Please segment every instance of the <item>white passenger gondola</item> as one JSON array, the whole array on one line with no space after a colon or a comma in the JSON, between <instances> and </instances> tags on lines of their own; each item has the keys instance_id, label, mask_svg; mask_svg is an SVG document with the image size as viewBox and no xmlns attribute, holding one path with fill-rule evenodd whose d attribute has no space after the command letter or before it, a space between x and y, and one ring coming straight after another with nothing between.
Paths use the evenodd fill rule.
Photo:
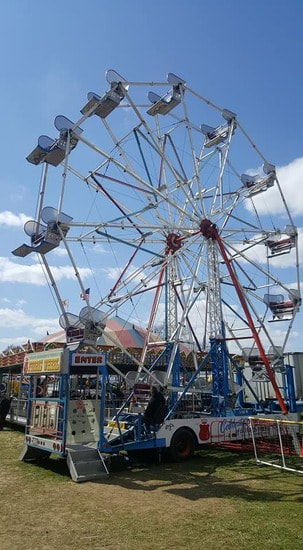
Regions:
<instances>
[{"instance_id":1,"label":"white passenger gondola","mask_svg":"<svg viewBox=\"0 0 303 550\"><path fill-rule=\"evenodd\" d=\"M148 92L148 98L153 105L147 110L147 114L154 116L158 114L165 115L167 114L181 102L181 88L185 83L185 81L172 73L167 74L167 80L169 84L172 84L172 89L164 95L162 97L157 94L153 92Z\"/></svg>"},{"instance_id":2,"label":"white passenger gondola","mask_svg":"<svg viewBox=\"0 0 303 550\"><path fill-rule=\"evenodd\" d=\"M24 226L24 231L30 238L30 245L24 243L12 252L13 255L20 257L24 257L35 251L40 254L46 254L55 248L58 247L62 239L62 234L65 237L69 229L68 223L72 220L72 217L62 212L58 213L58 210L52 207L45 207L42 211L41 217L46 226L33 220L27 221Z\"/></svg>"},{"instance_id":3,"label":"white passenger gondola","mask_svg":"<svg viewBox=\"0 0 303 550\"><path fill-rule=\"evenodd\" d=\"M104 119L118 106L124 98L128 88L125 79L115 71L109 70L106 74L107 81L110 83L110 90L105 93L102 97L94 92L89 92L87 96L88 101L80 112L84 115L90 116L94 114Z\"/></svg>"},{"instance_id":4,"label":"white passenger gondola","mask_svg":"<svg viewBox=\"0 0 303 550\"><path fill-rule=\"evenodd\" d=\"M266 303L273 314L273 319L268 321L283 321L290 320L293 316L294 312L300 307L301 299L299 293L296 289L289 289L288 300L281 294L264 294L264 302Z\"/></svg>"},{"instance_id":5,"label":"white passenger gondola","mask_svg":"<svg viewBox=\"0 0 303 550\"><path fill-rule=\"evenodd\" d=\"M231 111L225 108L222 112L222 116L227 122L226 124L215 127L209 126L205 124L201 124L201 130L205 137L204 148L210 148L225 142L227 139L230 133L234 134L236 127L236 114Z\"/></svg>"},{"instance_id":6,"label":"white passenger gondola","mask_svg":"<svg viewBox=\"0 0 303 550\"><path fill-rule=\"evenodd\" d=\"M79 139L78 136L82 133L82 129L78 127L74 128L74 123L66 117L62 115L58 115L55 119L54 123L56 128L59 130L59 136L57 139L53 139L45 135L39 137L37 146L35 148L26 158L27 161L35 165L41 164L43 162L56 167L63 161L66 155L66 150L68 137L68 133L70 134L69 143L69 152L76 147Z\"/></svg>"},{"instance_id":7,"label":"white passenger gondola","mask_svg":"<svg viewBox=\"0 0 303 550\"><path fill-rule=\"evenodd\" d=\"M266 239L266 244L270 252L268 256L269 258L273 256L278 256L289 253L293 247L295 247L296 243L297 233L297 228L292 225L286 225L284 231L276 235L274 235L267 240Z\"/></svg>"},{"instance_id":8,"label":"white passenger gondola","mask_svg":"<svg viewBox=\"0 0 303 550\"><path fill-rule=\"evenodd\" d=\"M255 195L265 191L269 188L273 186L276 178L275 168L272 164L264 163L263 166L264 175L253 175L253 176L246 174L241 174L241 179L243 186L248 192L248 196L251 197Z\"/></svg>"}]
</instances>

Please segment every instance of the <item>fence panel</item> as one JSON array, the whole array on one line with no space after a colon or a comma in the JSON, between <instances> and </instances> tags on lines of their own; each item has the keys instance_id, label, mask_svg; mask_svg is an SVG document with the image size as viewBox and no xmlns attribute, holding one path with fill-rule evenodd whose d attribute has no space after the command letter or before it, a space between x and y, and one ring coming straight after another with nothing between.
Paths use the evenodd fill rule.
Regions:
<instances>
[{"instance_id":1,"label":"fence panel","mask_svg":"<svg viewBox=\"0 0 303 550\"><path fill-rule=\"evenodd\" d=\"M278 468L303 474L303 422L264 418L250 417L250 426L256 461L257 464L263 464Z\"/></svg>"}]
</instances>

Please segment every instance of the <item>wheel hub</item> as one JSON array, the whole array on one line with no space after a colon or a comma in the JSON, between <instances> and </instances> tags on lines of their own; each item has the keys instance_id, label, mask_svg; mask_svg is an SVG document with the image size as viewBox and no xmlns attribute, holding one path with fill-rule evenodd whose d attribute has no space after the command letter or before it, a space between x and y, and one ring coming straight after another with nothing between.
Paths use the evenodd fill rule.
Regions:
<instances>
[{"instance_id":1,"label":"wheel hub","mask_svg":"<svg viewBox=\"0 0 303 550\"><path fill-rule=\"evenodd\" d=\"M182 244L180 235L179 235L175 233L171 233L167 236L166 243L166 247L165 252L167 256L170 253L174 254L175 252L181 248Z\"/></svg>"},{"instance_id":2,"label":"wheel hub","mask_svg":"<svg viewBox=\"0 0 303 550\"><path fill-rule=\"evenodd\" d=\"M207 219L203 219L200 223L200 230L203 236L207 239L209 239L216 240L217 236L217 226L209 220Z\"/></svg>"}]
</instances>

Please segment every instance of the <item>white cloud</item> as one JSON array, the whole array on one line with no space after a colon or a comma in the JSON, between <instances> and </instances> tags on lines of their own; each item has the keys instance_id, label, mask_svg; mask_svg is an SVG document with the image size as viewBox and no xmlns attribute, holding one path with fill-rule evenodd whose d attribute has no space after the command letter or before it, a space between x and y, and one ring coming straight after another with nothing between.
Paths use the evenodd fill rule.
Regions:
<instances>
[{"instance_id":1,"label":"white cloud","mask_svg":"<svg viewBox=\"0 0 303 550\"><path fill-rule=\"evenodd\" d=\"M23 213L15 214L13 212L9 211L2 211L4 212L0 212L0 225L2 225L10 227L22 227L22 229L25 223L25 222L32 218Z\"/></svg>"},{"instance_id":2,"label":"white cloud","mask_svg":"<svg viewBox=\"0 0 303 550\"><path fill-rule=\"evenodd\" d=\"M20 264L5 257L0 258L0 282L20 283L25 284L25 283L39 286L43 286L47 284L47 282L39 263L35 263L28 265ZM54 277L57 282L63 279L71 279L75 280L75 274L73 268L70 266L49 266ZM78 270L83 280L91 274L91 270L88 268L79 268Z\"/></svg>"},{"instance_id":3,"label":"white cloud","mask_svg":"<svg viewBox=\"0 0 303 550\"><path fill-rule=\"evenodd\" d=\"M16 306L19 307L26 304L27 302L26 300L22 299L21 299L16 302Z\"/></svg>"},{"instance_id":4,"label":"white cloud","mask_svg":"<svg viewBox=\"0 0 303 550\"><path fill-rule=\"evenodd\" d=\"M108 251L104 248L102 244L96 243L98 244L94 244L90 249L90 251L100 254L108 253Z\"/></svg>"},{"instance_id":5,"label":"white cloud","mask_svg":"<svg viewBox=\"0 0 303 550\"><path fill-rule=\"evenodd\" d=\"M13 328L15 329L26 328L30 331L34 331L35 334L43 336L47 331L54 331L59 329L58 320L56 319L35 318L26 314L23 309L19 308L11 309L13 308L0 308L0 328Z\"/></svg>"},{"instance_id":6,"label":"white cloud","mask_svg":"<svg viewBox=\"0 0 303 550\"><path fill-rule=\"evenodd\" d=\"M19 336L17 337L0 337L0 351L1 351L5 350L8 346L13 345L21 345L25 344L28 340L28 336Z\"/></svg>"},{"instance_id":7,"label":"white cloud","mask_svg":"<svg viewBox=\"0 0 303 550\"><path fill-rule=\"evenodd\" d=\"M135 266L129 266L124 276L123 281L126 282L130 282L135 284L139 284L146 276L145 272L139 268ZM108 279L115 281L117 281L123 271L124 267L108 267L101 270L106 273ZM149 280L149 285L153 282L150 278ZM130 277L130 281L129 280Z\"/></svg>"},{"instance_id":8,"label":"white cloud","mask_svg":"<svg viewBox=\"0 0 303 550\"><path fill-rule=\"evenodd\" d=\"M9 199L12 201L22 201L24 198L27 192L27 188L23 185L16 185L15 182L13 186L8 186L11 187L11 190L9 194Z\"/></svg>"},{"instance_id":9,"label":"white cloud","mask_svg":"<svg viewBox=\"0 0 303 550\"><path fill-rule=\"evenodd\" d=\"M64 257L68 255L67 250L65 248L61 248L58 247L56 248L51 252L56 256L61 257Z\"/></svg>"},{"instance_id":10,"label":"white cloud","mask_svg":"<svg viewBox=\"0 0 303 550\"><path fill-rule=\"evenodd\" d=\"M30 340L35 341L39 340L45 336L47 332L51 333L59 330L58 319L36 318L25 313L23 309L19 308L11 309L13 308L0 308L0 329L10 329L10 331L25 331L25 335L21 336L17 335L13 335L9 337L6 336L0 337L0 351L12 344L23 344Z\"/></svg>"},{"instance_id":11,"label":"white cloud","mask_svg":"<svg viewBox=\"0 0 303 550\"><path fill-rule=\"evenodd\" d=\"M117 280L117 279L121 273L123 268L115 267L108 267L108 268L101 270L104 271L109 279L113 280Z\"/></svg>"},{"instance_id":12,"label":"white cloud","mask_svg":"<svg viewBox=\"0 0 303 550\"><path fill-rule=\"evenodd\" d=\"M295 216L303 214L303 201L301 197L303 189L303 157L301 157L288 164L288 165L276 168L277 175L282 191L291 214ZM253 198L259 214L267 214L269 210L273 214L285 214L285 208L281 200L280 194L276 183L273 187L268 189L265 193L261 193Z\"/></svg>"},{"instance_id":13,"label":"white cloud","mask_svg":"<svg viewBox=\"0 0 303 550\"><path fill-rule=\"evenodd\" d=\"M59 281L63 279L69 279L76 280L76 278L74 270L71 266L62 266L58 267L54 266L50 266L50 268L54 277L56 281ZM78 271L80 275L81 279L85 280L87 277L92 275L92 273L91 269L87 268L77 268Z\"/></svg>"}]
</instances>

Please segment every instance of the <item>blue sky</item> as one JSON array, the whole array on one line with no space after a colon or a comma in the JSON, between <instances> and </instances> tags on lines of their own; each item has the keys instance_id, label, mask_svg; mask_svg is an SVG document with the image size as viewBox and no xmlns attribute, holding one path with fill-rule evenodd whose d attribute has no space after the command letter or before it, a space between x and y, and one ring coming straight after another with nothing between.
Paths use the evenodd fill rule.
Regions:
<instances>
[{"instance_id":1,"label":"blue sky","mask_svg":"<svg viewBox=\"0 0 303 550\"><path fill-rule=\"evenodd\" d=\"M23 230L24 219L35 215L41 170L24 159L34 147L40 134L55 136L53 121L56 114L64 114L74 120L78 119L88 91L105 92L107 86L104 75L107 69L113 68L131 81L165 81L166 74L171 71L185 79L189 87L220 106L236 111L242 125L268 160L280 168L285 197L298 228L303 228L302 183L303 179L302 38L303 3L299 1L260 1L218 0L158 1L105 2L93 0L89 3L76 0L54 0L50 3L27 0L4 0L0 5L0 49L2 76L1 97L2 135L0 184L2 198L0 212L1 246L0 281L0 350L12 343L38 339L57 328L58 311L42 276L36 260L30 256L22 261L13 257L10 251L26 240ZM63 298L68 299L75 310L81 307L78 290L70 289L71 281L67 276L68 262L63 253L52 261L60 273ZM299 352L303 347L301 338L302 312L294 325L294 335L289 342L290 348ZM239 143L239 163L242 169L258 168L261 163L252 165L250 156ZM110 264L109 254L104 252L102 260L104 278L121 266ZM294 266L284 265L279 274L289 285L292 281ZM54 191L50 190L50 199L56 196L58 176L54 176ZM272 215L278 219L280 214L272 198ZM71 210L78 211L70 192ZM118 131L118 122L112 117L113 128ZM84 276L85 287L92 283ZM147 314L144 310L142 322L146 322ZM197 125L208 120L196 120Z\"/></svg>"}]
</instances>

